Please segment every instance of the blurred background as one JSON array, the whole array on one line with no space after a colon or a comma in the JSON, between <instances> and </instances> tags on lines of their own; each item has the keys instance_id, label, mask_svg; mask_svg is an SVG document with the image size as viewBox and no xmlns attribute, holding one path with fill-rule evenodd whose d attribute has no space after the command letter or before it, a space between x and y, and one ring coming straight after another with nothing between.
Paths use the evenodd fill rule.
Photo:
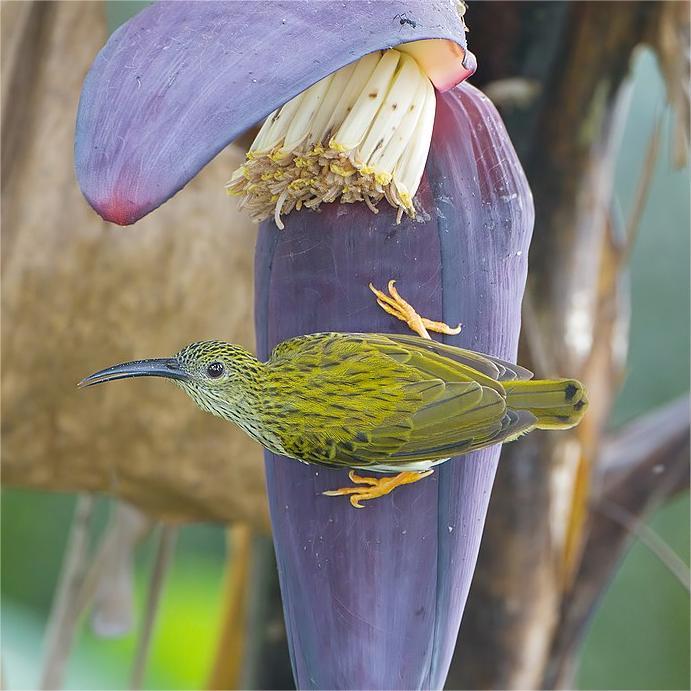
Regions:
<instances>
[{"instance_id":1,"label":"blurred background","mask_svg":"<svg viewBox=\"0 0 691 691\"><path fill-rule=\"evenodd\" d=\"M659 148L629 262L630 310L629 361L607 426L614 430L689 391L689 324L689 169L674 167L673 115L666 103L666 86L655 56L648 47L634 50L626 87L629 101L615 162L614 205L628 219L638 203L642 172L650 166L649 141L659 122ZM689 594L665 563L638 539L634 539L591 621L578 661L577 687L583 689L684 689L689 685ZM2 489L2 674L6 688L28 689L37 687L44 635L75 508L75 495L12 486ZM227 544L245 554L247 538L228 542L226 529L221 523L184 524L179 533L174 559L165 582L143 688L198 689L206 684L224 622L224 597L228 597L227 566L234 561ZM137 628L117 639L98 638L85 621L79 628L63 685L70 689L125 688L137 645ZM689 494L683 491L646 518L646 525L658 536L651 539L689 565ZM198 225L237 221L247 253L234 259L250 296L252 227L237 219L222 191L223 176L233 169L230 152L198 186L213 183L219 199ZM237 446L232 453L255 467L251 498L260 509L233 508L253 526L252 535L259 535L266 524L265 507L260 498L262 483L260 455L248 446ZM140 624L155 552L155 540L149 539L135 553L135 600ZM147 229L104 231L104 224L86 209L81 214L81 232L92 239L104 232L145 238ZM136 2L108 2L101 6L111 30L144 5ZM109 354L77 363L82 375L119 358L118 346L126 355L134 337L124 334ZM91 528L93 541L107 527L110 499L97 498ZM12 310L3 309L3 348L17 355L23 344L14 345ZM3 214L3 262L19 249L15 231ZM75 91L49 101L72 123ZM238 322L248 320L250 305L242 305L237 325L223 325L251 345L251 332ZM2 370L20 369L27 378L34 370L8 355ZM52 57L41 51L25 78L37 79L40 59ZM473 44L473 6L468 13L471 45L482 64L483 56ZM16 400L3 390L4 419ZM64 180L71 175L71 159L59 160ZM220 428L209 424L199 434L217 435ZM76 85L83 77L83 65L70 77ZM190 507L185 519L207 518ZM242 646L243 633L238 633L229 644ZM136 354L150 353L145 344L138 343ZM168 231L170 243L176 232L187 234L188 228ZM156 401L168 406L167 390ZM198 330L213 330L214 324L203 323ZM173 348L179 345L172 332L168 341ZM7 430L3 419L3 457ZM3 70L9 58L3 45ZM25 407L23 414L32 418L32 408ZM172 210L168 223L174 224L176 212ZM47 480L32 482L32 486L51 483ZM99 43L91 39L90 54ZM275 640L285 643L279 629ZM51 366L60 367L59 357Z\"/></svg>"}]
</instances>

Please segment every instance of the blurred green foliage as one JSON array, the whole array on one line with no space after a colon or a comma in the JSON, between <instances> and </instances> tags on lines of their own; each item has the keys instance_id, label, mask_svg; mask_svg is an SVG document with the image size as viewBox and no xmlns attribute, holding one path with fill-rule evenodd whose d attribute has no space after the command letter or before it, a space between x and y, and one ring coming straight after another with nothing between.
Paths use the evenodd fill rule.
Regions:
<instances>
[{"instance_id":1,"label":"blurred green foliage","mask_svg":"<svg viewBox=\"0 0 691 691\"><path fill-rule=\"evenodd\" d=\"M3 662L9 688L16 689L35 689L40 646L75 502L72 497L8 490L3 492L2 511L2 618ZM218 635L224 559L224 530L221 526L195 525L184 528L177 548L175 563L167 579L156 629L146 681L146 688L185 689L201 687L208 672ZM66 689L107 689L127 687L136 643L136 629L121 639L112 640L97 638L85 624L81 629L67 675ZM136 610L141 613L153 556L150 541L137 555ZM101 500L97 509L97 533L105 526L108 500Z\"/></svg>"},{"instance_id":2,"label":"blurred green foliage","mask_svg":"<svg viewBox=\"0 0 691 691\"><path fill-rule=\"evenodd\" d=\"M219 625L217 619L221 569L217 558L181 557L166 584L166 590L156 627L156 634L145 684L145 688L180 689L199 688L208 672ZM83 626L68 671L65 687L73 689L104 689L127 688L136 644L136 632L119 639L100 639ZM46 615L26 606L20 605L8 598L3 605L3 646L8 682L15 689L35 689L37 676L38 644L41 638ZM136 598L140 612L146 588L146 575L143 563L138 571Z\"/></svg>"},{"instance_id":3,"label":"blurred green foliage","mask_svg":"<svg viewBox=\"0 0 691 691\"><path fill-rule=\"evenodd\" d=\"M578 688L585 689L687 689L689 682L689 594L663 565L638 541L629 552L596 614L583 650ZM689 500L687 494L659 510L649 525L689 564Z\"/></svg>"},{"instance_id":4,"label":"blurred green foliage","mask_svg":"<svg viewBox=\"0 0 691 691\"><path fill-rule=\"evenodd\" d=\"M611 421L616 426L688 390L689 374L689 171L672 171L668 148L663 146L631 264L632 316L629 372ZM686 592L659 561L642 545L635 544L603 599L585 646L579 677L579 688L639 688L676 689L689 688L689 600ZM3 492L1 545L2 555L2 613L3 669L9 689L36 688L41 641L74 504L73 497L8 490ZM200 688L207 674L219 625L220 593L224 556L223 528L216 526L191 526L184 529L166 585L146 679L147 688ZM617 166L617 195L625 215L632 205L652 124L664 101L664 90L651 53L643 53L636 65L632 107ZM84 625L70 663L67 689L124 688L128 681L135 641L135 633L118 640L97 639ZM660 510L650 524L684 560L689 561L689 499L683 497ZM140 9L143 2L111 2L105 5L111 27ZM141 606L152 558L151 549L143 548L137 559L137 599ZM99 508L101 526L105 523L105 500Z\"/></svg>"}]
</instances>

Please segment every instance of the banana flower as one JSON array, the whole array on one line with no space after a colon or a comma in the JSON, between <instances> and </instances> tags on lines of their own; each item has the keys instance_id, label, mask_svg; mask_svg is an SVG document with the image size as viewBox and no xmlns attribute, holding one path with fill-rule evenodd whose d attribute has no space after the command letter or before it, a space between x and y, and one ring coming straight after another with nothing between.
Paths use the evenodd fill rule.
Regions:
<instances>
[{"instance_id":1,"label":"banana flower","mask_svg":"<svg viewBox=\"0 0 691 691\"><path fill-rule=\"evenodd\" d=\"M319 331L407 332L407 327L377 307L367 285L383 286L394 277L406 298L422 315L464 326L460 334L444 336L445 342L515 360L533 214L531 192L505 129L491 101L463 80L474 71L474 58L466 47L462 3L421 0L354 2L161 2L150 6L113 34L85 79L76 128L76 172L85 197L104 219L124 225L134 223L176 193L212 158L252 125L264 122L241 169L230 171L228 188L260 223L256 248L255 307L258 356L265 358L276 343L293 336ZM345 472L318 469L266 454L267 486L293 671L299 688L441 688L445 681L475 565L500 448L494 447L446 462L430 477L354 510L344 498L324 497L321 492L348 484ZM181 344L203 334L186 334L181 323Z\"/></svg>"}]
</instances>

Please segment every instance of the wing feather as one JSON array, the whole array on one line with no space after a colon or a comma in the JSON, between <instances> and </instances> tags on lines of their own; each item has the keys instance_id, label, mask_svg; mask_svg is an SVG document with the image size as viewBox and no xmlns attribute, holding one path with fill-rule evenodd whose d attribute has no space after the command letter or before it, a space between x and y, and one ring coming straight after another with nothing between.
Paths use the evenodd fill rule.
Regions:
<instances>
[{"instance_id":1,"label":"wing feather","mask_svg":"<svg viewBox=\"0 0 691 691\"><path fill-rule=\"evenodd\" d=\"M408 334L376 334L376 336L385 338L395 343L411 348L430 351L443 357L471 368L497 381L528 380L533 377L533 373L528 369L493 356L488 355ZM369 333L361 335L367 337Z\"/></svg>"},{"instance_id":2,"label":"wing feather","mask_svg":"<svg viewBox=\"0 0 691 691\"><path fill-rule=\"evenodd\" d=\"M291 377L308 377L302 390L305 401L296 402L315 422L313 429L301 429L299 439L292 431L287 433L298 457L308 461L337 466L358 467L375 466L395 469L397 465L440 460L515 438L535 425L536 418L530 412L507 410L503 382L533 377L528 370L499 359L414 336L394 334L354 334L324 333L305 336L282 343L271 354L272 365L280 362L278 370L290 373ZM367 414L367 405L371 405L378 395L383 406L391 403L390 413L383 417L381 407L376 414ZM328 387L331 395L316 394ZM332 414L337 407L344 413Z\"/></svg>"}]
</instances>

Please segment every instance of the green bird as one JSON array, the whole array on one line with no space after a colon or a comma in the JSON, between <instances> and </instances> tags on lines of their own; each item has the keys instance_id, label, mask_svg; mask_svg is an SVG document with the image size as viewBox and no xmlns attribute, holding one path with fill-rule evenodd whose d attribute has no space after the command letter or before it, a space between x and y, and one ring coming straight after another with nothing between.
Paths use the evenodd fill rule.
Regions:
<instances>
[{"instance_id":1,"label":"green bird","mask_svg":"<svg viewBox=\"0 0 691 691\"><path fill-rule=\"evenodd\" d=\"M534 429L567 429L579 423L588 405L583 385L574 379L531 380L532 372L497 358L412 335L329 332L312 334L284 341L275 348L267 362L262 362L243 347L222 341L202 341L187 346L172 358L141 360L113 366L86 377L78 386L89 386L124 378L150 376L172 379L203 410L234 423L271 452L308 463L334 468L365 469L382 473L399 473L394 477L363 477L351 470L351 480L360 486L343 488L325 494L350 496L351 503L360 508L361 501L386 494L399 485L416 481L430 474L433 466L456 456L514 439Z\"/></svg>"}]
</instances>

